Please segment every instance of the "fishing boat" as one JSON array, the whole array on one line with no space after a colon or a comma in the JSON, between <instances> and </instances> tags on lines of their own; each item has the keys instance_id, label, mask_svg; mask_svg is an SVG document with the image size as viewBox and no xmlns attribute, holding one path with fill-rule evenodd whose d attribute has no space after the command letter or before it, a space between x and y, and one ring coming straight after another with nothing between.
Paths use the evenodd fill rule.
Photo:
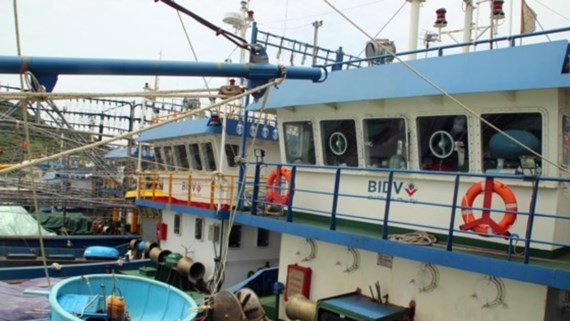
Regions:
<instances>
[{"instance_id":1,"label":"fishing boat","mask_svg":"<svg viewBox=\"0 0 570 321\"><path fill-rule=\"evenodd\" d=\"M252 103L234 125L243 125L240 153L243 157L250 123L249 112L272 111L278 115L274 124L279 141L280 161L272 161L274 155L257 151L255 161L239 158L237 186L218 184L211 166L213 180L198 183L193 180L204 172L178 177L178 168L189 169L194 156L217 165L226 159L215 151L225 149L225 143L202 135L234 126L220 115L196 122L195 132L182 131L191 123L158 127L145 138L156 147L166 166L156 174L143 172L138 180L138 190L161 189L162 197L137 198L137 206L161 210L172 216L172 221L160 221L156 232L164 246L173 235L185 243L183 213L192 215L194 238L187 247L202 245L204 219L212 219L207 235L208 241L226 233L225 247L246 242L248 235L223 231L215 226L229 224L280 234L276 311L280 319L313 321L328 320L430 320L442 319L477 320L567 320L569 313L570 267L569 263L568 164L569 92L568 39L540 43L541 35L568 35L569 28L476 40L468 18L465 42L395 53L395 45L386 39L371 39L366 45L366 60L345 54L344 49L328 50L263 32L254 27L252 39L264 47L304 55L311 52L329 73L325 80L319 72L316 83L295 80L294 67L284 67L288 79L262 99ZM165 62L144 70L180 75L189 69L168 70L185 65ZM501 0L493 0L491 29L505 16ZM22 60L0 61L0 72L21 72ZM445 10L438 10L435 26L440 29L447 25ZM204 138L193 151L182 138L194 136ZM40 71L45 60L29 61L26 67ZM473 13L473 1L464 1L466 17ZM412 13L417 14L422 0L411 0ZM411 33L411 43L417 43L417 23ZM101 60L105 70L120 73ZM259 137L255 126L250 136ZM267 211L269 205L278 209Z\"/></svg>"},{"instance_id":2,"label":"fishing boat","mask_svg":"<svg viewBox=\"0 0 570 321\"><path fill-rule=\"evenodd\" d=\"M568 260L570 220L567 190L569 93L568 40L539 42L543 34L568 34L568 28L481 40L473 39L473 29L465 32L465 42L395 53L395 45L386 39L372 39L366 44L367 59L354 59L343 52L308 47L329 70L327 81L317 83L289 80L268 95L267 100L250 104L247 110L276 112L281 161L274 162L261 158L247 164L255 168L253 178L242 175L244 185L253 187L252 199L242 191L232 219L235 224L281 233L278 284L275 289L283 291L278 307L280 318L294 320L433 320L437 319L482 320L564 320L569 316L570 265ZM174 173L163 177L165 203L154 200L136 201L139 205L155 208L190 209L192 204L175 203L177 190L190 184L169 179ZM299 42L253 29L253 38L265 47L299 54ZM505 16L501 1L492 1L492 20L496 23ZM283 216L268 215L261 210L269 203L283 208ZM443 28L447 23L444 10L438 11L435 26ZM474 3L466 0L466 17L473 13ZM416 14L422 1L410 1ZM411 42L417 42L417 30L411 32ZM175 224L164 226L170 234Z\"/></svg>"}]
</instances>

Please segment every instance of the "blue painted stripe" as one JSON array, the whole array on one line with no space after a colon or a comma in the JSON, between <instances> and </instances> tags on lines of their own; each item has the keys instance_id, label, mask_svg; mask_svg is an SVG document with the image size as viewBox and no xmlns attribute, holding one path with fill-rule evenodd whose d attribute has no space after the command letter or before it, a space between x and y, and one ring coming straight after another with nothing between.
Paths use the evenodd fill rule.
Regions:
<instances>
[{"instance_id":1,"label":"blue painted stripe","mask_svg":"<svg viewBox=\"0 0 570 321\"><path fill-rule=\"evenodd\" d=\"M172 211L204 217L209 218L223 220L229 218L229 212L226 210L221 210L219 211L201 208L191 206L179 205L172 204L168 206L164 203L147 200L139 200L141 199L135 201L135 205L149 208L153 208L161 210L165 210L169 208Z\"/></svg>"}]
</instances>

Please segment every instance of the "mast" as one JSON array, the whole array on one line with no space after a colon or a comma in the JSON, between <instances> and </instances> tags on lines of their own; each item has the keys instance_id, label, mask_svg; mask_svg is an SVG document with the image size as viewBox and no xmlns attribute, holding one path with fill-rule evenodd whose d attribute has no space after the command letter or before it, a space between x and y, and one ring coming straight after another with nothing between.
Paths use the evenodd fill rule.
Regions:
<instances>
[{"instance_id":1,"label":"mast","mask_svg":"<svg viewBox=\"0 0 570 321\"><path fill-rule=\"evenodd\" d=\"M418 35L419 27L419 18L420 4L427 0L406 0L411 3L410 22L410 26L409 43L408 50L413 51L417 50ZM410 60L416 60L416 53L408 55Z\"/></svg>"},{"instance_id":2,"label":"mast","mask_svg":"<svg viewBox=\"0 0 570 321\"><path fill-rule=\"evenodd\" d=\"M245 39L246 32L249 26L253 12L250 13L248 1L241 1L240 13L228 13L223 21L233 26L236 32L243 39ZM223 106L221 110L223 114L222 119L222 133L220 150L219 173L223 173L224 169L224 161L226 157L225 148L226 135L227 106ZM240 48L240 64L245 64L247 58L246 56L247 52L245 48ZM242 77L239 82L241 87L243 87L245 83L245 79ZM241 105L244 106L243 98Z\"/></svg>"},{"instance_id":3,"label":"mast","mask_svg":"<svg viewBox=\"0 0 570 321\"><path fill-rule=\"evenodd\" d=\"M463 33L463 41L464 43L471 42L472 40L472 28L473 12L474 8L472 0L464 0L465 6L464 24ZM465 46L462 48L464 53L465 53L469 52L470 48L470 46Z\"/></svg>"}]
</instances>

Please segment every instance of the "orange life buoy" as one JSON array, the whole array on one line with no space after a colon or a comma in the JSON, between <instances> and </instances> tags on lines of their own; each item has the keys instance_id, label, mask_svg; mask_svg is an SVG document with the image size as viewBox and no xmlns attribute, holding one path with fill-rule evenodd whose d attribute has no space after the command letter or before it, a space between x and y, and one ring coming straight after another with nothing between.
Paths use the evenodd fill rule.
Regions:
<instances>
[{"instance_id":1,"label":"orange life buoy","mask_svg":"<svg viewBox=\"0 0 570 321\"><path fill-rule=\"evenodd\" d=\"M288 204L289 196L289 192L288 188L284 196L281 196L279 192L279 183L282 178L288 183L290 182L291 178L291 174L289 170L285 168L281 168L279 175L278 170L272 171L269 175L266 182L266 188L267 192L265 200L266 202L282 204L284 205Z\"/></svg>"},{"instance_id":2,"label":"orange life buoy","mask_svg":"<svg viewBox=\"0 0 570 321\"><path fill-rule=\"evenodd\" d=\"M497 234L508 234L507 231L515 221L517 216L517 203L515 195L508 186L498 181L494 181L492 192L498 194L502 199L505 205L505 213L500 222L495 222L487 215L481 218L476 219L474 216L471 208L476 197L484 191L485 182L479 182L472 185L467 191L462 200L462 217L465 224L460 227L462 229L471 229L474 231L481 233L489 233L489 227Z\"/></svg>"}]
</instances>

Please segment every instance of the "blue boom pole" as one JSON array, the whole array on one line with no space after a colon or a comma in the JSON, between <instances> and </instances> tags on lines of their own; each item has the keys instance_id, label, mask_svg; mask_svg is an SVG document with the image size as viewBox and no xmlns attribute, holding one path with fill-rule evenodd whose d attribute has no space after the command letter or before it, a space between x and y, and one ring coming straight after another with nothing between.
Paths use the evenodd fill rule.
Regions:
<instances>
[{"instance_id":1,"label":"blue boom pole","mask_svg":"<svg viewBox=\"0 0 570 321\"><path fill-rule=\"evenodd\" d=\"M49 91L54 86L58 75L114 75L149 76L198 76L221 77L241 77L254 80L266 80L283 76L283 71L278 65L266 64L246 64L178 61L137 60L119 59L68 58L48 57L0 56L0 74L19 74L28 71L32 72ZM286 70L288 79L300 79L318 81L323 77L322 69L317 67L303 67L287 66Z\"/></svg>"}]
</instances>

